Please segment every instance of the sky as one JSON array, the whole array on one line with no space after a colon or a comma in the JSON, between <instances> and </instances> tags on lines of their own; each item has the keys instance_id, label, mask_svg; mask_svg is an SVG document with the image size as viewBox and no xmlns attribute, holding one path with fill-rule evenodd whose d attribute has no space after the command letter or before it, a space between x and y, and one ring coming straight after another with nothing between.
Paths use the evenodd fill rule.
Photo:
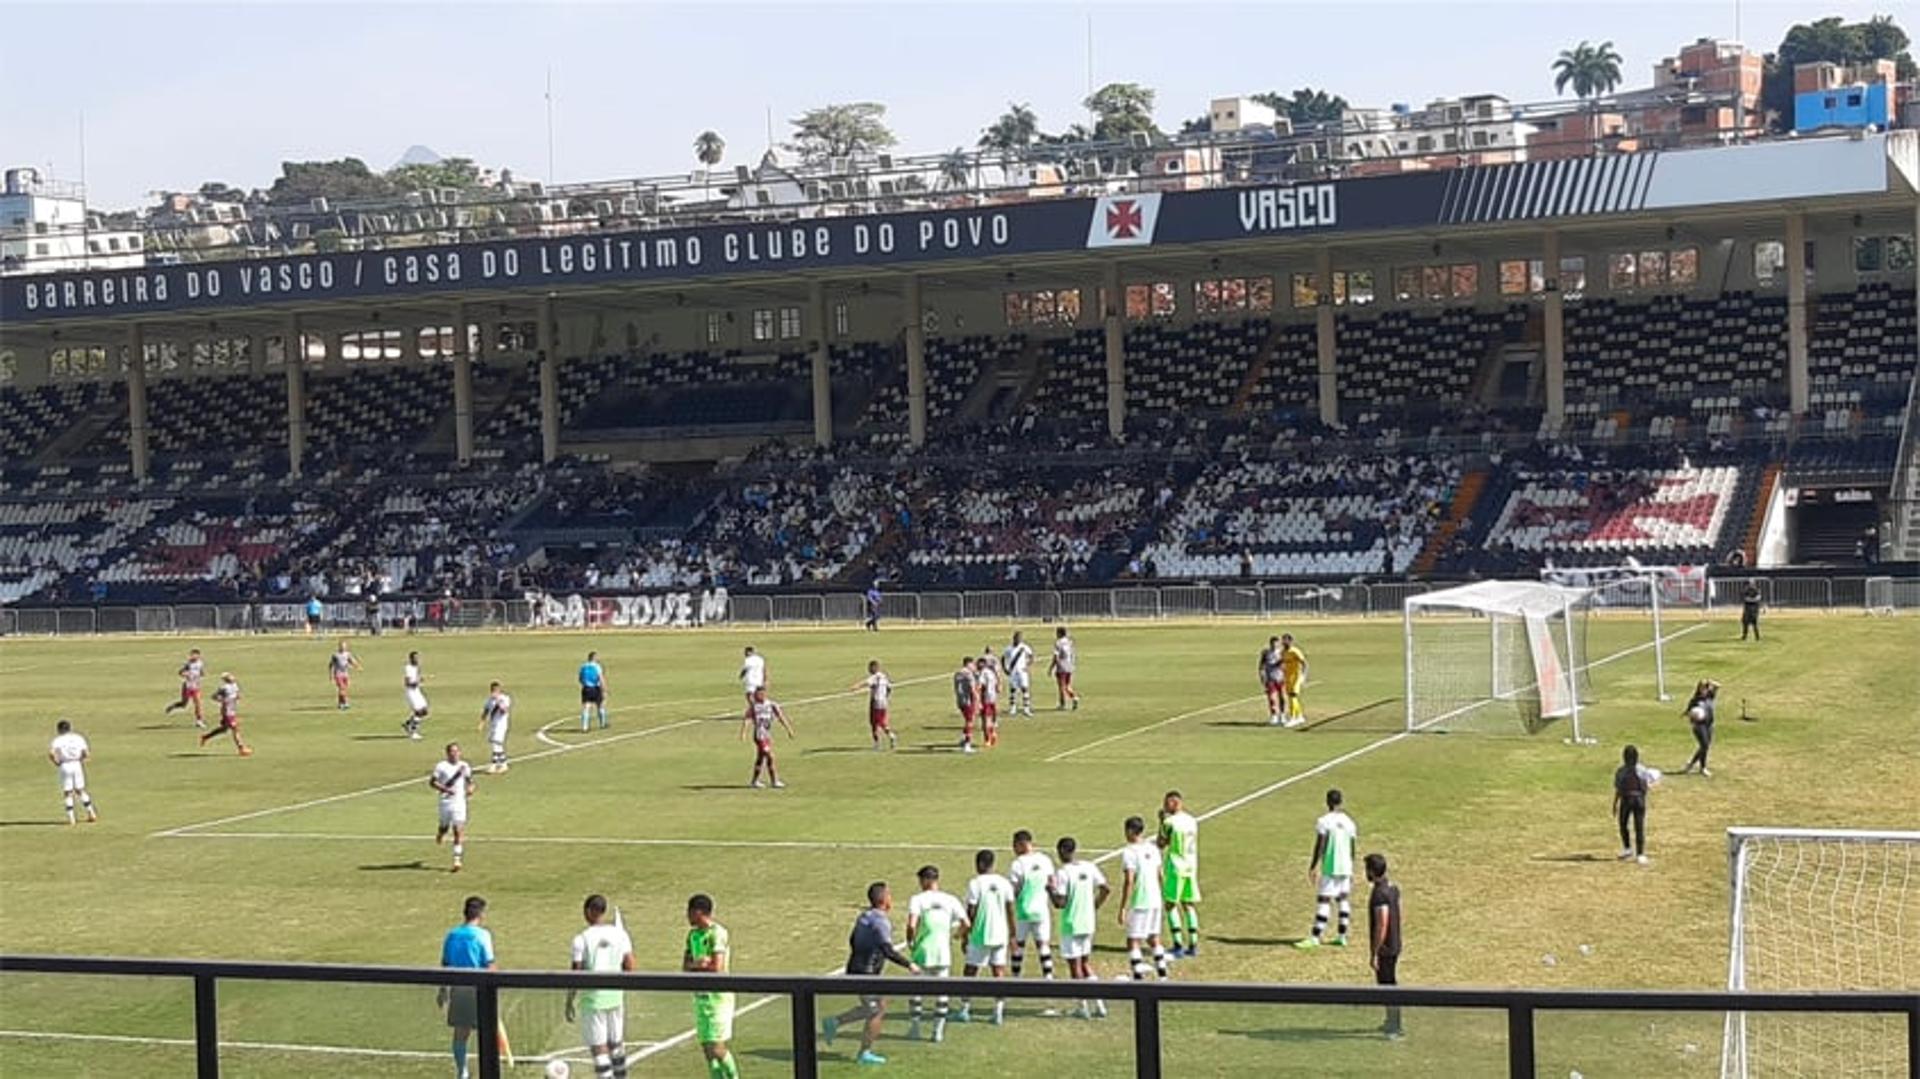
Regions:
<instances>
[{"instance_id":1,"label":"sky","mask_svg":"<svg viewBox=\"0 0 1920 1079\"><path fill-rule=\"evenodd\" d=\"M1852 21L1885 12L1920 30L1912 0L1798 2L1543 0L1507 2L1134 3L628 4L389 3L101 4L72 0L47 4L0 3L0 166L35 165L63 180L83 178L98 209L149 203L151 193L220 181L244 188L270 185L282 161L357 156L385 170L414 143L535 178L548 174L547 78L552 71L554 175L567 182L691 171L693 137L711 127L728 140L727 164L753 160L766 148L769 110L779 139L804 108L839 101L881 101L906 154L969 146L1010 101L1029 102L1049 131L1083 118L1091 40L1092 82L1134 81L1156 89L1158 123L1175 131L1216 97L1314 85L1370 107L1492 91L1521 102L1552 99L1551 59L1582 39L1611 40L1623 59L1624 89L1648 85L1653 64L1700 36L1736 39L1770 52L1790 25L1836 13Z\"/></svg>"}]
</instances>

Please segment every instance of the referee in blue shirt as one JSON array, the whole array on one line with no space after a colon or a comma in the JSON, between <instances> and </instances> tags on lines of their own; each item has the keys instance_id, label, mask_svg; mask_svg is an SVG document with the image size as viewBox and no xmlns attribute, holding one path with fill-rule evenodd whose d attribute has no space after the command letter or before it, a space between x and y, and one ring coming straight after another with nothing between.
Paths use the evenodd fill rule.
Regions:
<instances>
[{"instance_id":1,"label":"referee in blue shirt","mask_svg":"<svg viewBox=\"0 0 1920 1079\"><path fill-rule=\"evenodd\" d=\"M578 678L581 694L580 728L583 733L589 729L590 716L596 712L600 729L608 728L608 719L605 705L606 681L603 667L597 659L597 652L590 651L579 670Z\"/></svg>"},{"instance_id":2,"label":"referee in blue shirt","mask_svg":"<svg viewBox=\"0 0 1920 1079\"><path fill-rule=\"evenodd\" d=\"M478 895L469 897L464 901L463 923L447 932L443 942L440 966L447 968L496 970L495 955L490 931L484 927L486 900ZM478 1024L477 990L469 987L442 987L438 998L446 1008L448 1026L453 1029L451 1047L458 1079L469 1079L467 1063L470 1034Z\"/></svg>"}]
</instances>

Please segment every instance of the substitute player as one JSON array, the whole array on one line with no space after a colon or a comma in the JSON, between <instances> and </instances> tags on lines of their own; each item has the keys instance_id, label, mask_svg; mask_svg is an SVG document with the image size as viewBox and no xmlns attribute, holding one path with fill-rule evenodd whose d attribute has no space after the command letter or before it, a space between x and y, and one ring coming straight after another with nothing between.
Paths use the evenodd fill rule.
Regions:
<instances>
[{"instance_id":1,"label":"substitute player","mask_svg":"<svg viewBox=\"0 0 1920 1079\"><path fill-rule=\"evenodd\" d=\"M1345 947L1350 931L1352 878L1358 832L1357 825L1344 810L1342 791L1330 788L1325 797L1327 812L1316 820L1315 841L1309 867L1309 880L1316 888L1316 910L1310 936L1295 942L1296 947L1306 949L1320 947L1326 931L1332 907L1338 906L1338 934L1331 943Z\"/></svg>"},{"instance_id":2,"label":"substitute player","mask_svg":"<svg viewBox=\"0 0 1920 1079\"><path fill-rule=\"evenodd\" d=\"M1291 634L1283 634L1280 639L1281 650L1280 657L1281 671L1286 710L1285 727L1300 727L1306 723L1301 702L1301 696L1307 677L1308 664L1303 652L1297 647Z\"/></svg>"},{"instance_id":3,"label":"substitute player","mask_svg":"<svg viewBox=\"0 0 1920 1079\"><path fill-rule=\"evenodd\" d=\"M624 1050L624 993L617 989L569 990L565 1002L565 1018L580 1023L582 1042L594 1066L596 1079L626 1079L629 1072ZM582 912L588 927L571 939L571 970L598 973L630 972L636 969L631 938L622 926L607 920L608 902L604 895L592 894L585 899Z\"/></svg>"},{"instance_id":4,"label":"substitute player","mask_svg":"<svg viewBox=\"0 0 1920 1079\"><path fill-rule=\"evenodd\" d=\"M796 736L794 730L778 703L769 699L765 687L755 688L742 720L739 738L744 739L751 727L756 753L750 787L759 789L762 766L766 770L771 788L782 789L785 785L777 776L773 750L773 727L776 721L787 730L790 740Z\"/></svg>"},{"instance_id":5,"label":"substitute player","mask_svg":"<svg viewBox=\"0 0 1920 1079\"><path fill-rule=\"evenodd\" d=\"M979 682L973 664L972 657L963 656L959 666L953 675L953 683L956 707L962 717L963 733L959 745L960 752L967 754L974 754L973 735L975 720L979 710L980 696Z\"/></svg>"},{"instance_id":6,"label":"substitute player","mask_svg":"<svg viewBox=\"0 0 1920 1079\"><path fill-rule=\"evenodd\" d=\"M925 976L943 979L950 976L953 938L956 932L967 933L972 927L966 908L959 899L941 888L939 867L926 864L917 873L920 889L909 902L907 928L912 958ZM949 1014L950 998L943 993L935 999L935 1017L931 1032L931 1042L942 1042ZM909 1039L919 1039L924 1000L915 995L910 1002Z\"/></svg>"},{"instance_id":7,"label":"substitute player","mask_svg":"<svg viewBox=\"0 0 1920 1079\"><path fill-rule=\"evenodd\" d=\"M867 689L869 696L869 722L873 750L879 752L882 748L881 741L884 734L889 748L897 748L897 737L889 722L889 712L890 698L893 685L878 659L873 659L868 663L866 677L850 686L852 690Z\"/></svg>"},{"instance_id":8,"label":"substitute player","mask_svg":"<svg viewBox=\"0 0 1920 1079\"><path fill-rule=\"evenodd\" d=\"M1009 644L1002 655L1002 666L1007 676L1008 690L1009 715L1018 713L1028 717L1033 716L1030 669L1034 655L1032 647L1025 642L1021 631L1015 631Z\"/></svg>"},{"instance_id":9,"label":"substitute player","mask_svg":"<svg viewBox=\"0 0 1920 1079\"><path fill-rule=\"evenodd\" d=\"M1057 710L1067 709L1069 700L1074 711L1080 706L1081 697L1073 685L1073 677L1077 663L1077 652L1075 643L1065 626L1057 628L1049 668L1055 679L1059 698Z\"/></svg>"},{"instance_id":10,"label":"substitute player","mask_svg":"<svg viewBox=\"0 0 1920 1079\"><path fill-rule=\"evenodd\" d=\"M408 652L407 661L403 668L403 685L410 715L403 723L403 728L411 740L420 740L423 721L429 716L430 708L424 689L424 677L421 667L419 652Z\"/></svg>"},{"instance_id":11,"label":"substitute player","mask_svg":"<svg viewBox=\"0 0 1920 1079\"><path fill-rule=\"evenodd\" d=\"M1269 711L1269 726L1282 726L1285 718L1285 694L1281 658L1282 651L1279 636L1272 636L1259 656L1257 670Z\"/></svg>"},{"instance_id":12,"label":"substitute player","mask_svg":"<svg viewBox=\"0 0 1920 1079\"><path fill-rule=\"evenodd\" d=\"M996 858L992 849L981 849L975 856L976 875L969 883L965 896L970 927L962 976L973 978L983 966L988 968L995 979L1009 976L1008 951L1014 903L1014 887L1005 877L993 871ZM964 998L954 1020L964 1023L971 1021L970 998ZM996 1026L1004 1023L1005 999L996 999L992 1021Z\"/></svg>"},{"instance_id":13,"label":"substitute player","mask_svg":"<svg viewBox=\"0 0 1920 1079\"><path fill-rule=\"evenodd\" d=\"M1076 860L1077 842L1073 837L1063 837L1055 844L1060 864L1050 887L1052 904L1061 911L1061 953L1073 980L1095 980L1090 964L1097 924L1097 912L1111 894L1107 879L1095 863ZM1105 1001L1083 999L1076 1014L1078 1018L1107 1017Z\"/></svg>"},{"instance_id":14,"label":"substitute player","mask_svg":"<svg viewBox=\"0 0 1920 1079\"><path fill-rule=\"evenodd\" d=\"M989 749L998 745L998 706L1000 694L1000 676L994 665L993 657L989 654L983 654L975 661L975 675L979 688L979 716L985 744Z\"/></svg>"},{"instance_id":15,"label":"substitute player","mask_svg":"<svg viewBox=\"0 0 1920 1079\"><path fill-rule=\"evenodd\" d=\"M730 992L701 992L694 995L695 1033L701 1045L711 1079L739 1079L738 1066L729 1049L735 1010L735 995ZM681 968L686 972L725 974L730 971L730 939L727 929L713 919L713 900L705 894L695 894L688 900L687 919L689 927Z\"/></svg>"},{"instance_id":16,"label":"substitute player","mask_svg":"<svg viewBox=\"0 0 1920 1079\"><path fill-rule=\"evenodd\" d=\"M1199 921L1197 907L1200 897L1198 874L1198 820L1185 810L1183 799L1178 790L1166 792L1159 818L1158 844L1164 855L1164 896L1169 923L1173 957L1197 957ZM1183 928L1186 943L1182 951Z\"/></svg>"},{"instance_id":17,"label":"substitute player","mask_svg":"<svg viewBox=\"0 0 1920 1079\"><path fill-rule=\"evenodd\" d=\"M91 823L98 821L98 815L86 785L84 765L90 758L90 747L85 737L73 731L70 721L63 719L56 722L56 734L49 745L49 759L55 766L59 774L67 823L71 825L76 824L75 801L76 794L84 809L87 821Z\"/></svg>"},{"instance_id":18,"label":"substitute player","mask_svg":"<svg viewBox=\"0 0 1920 1079\"><path fill-rule=\"evenodd\" d=\"M1145 838L1145 822L1138 816L1128 818L1123 825L1126 843L1122 850L1124 905L1119 919L1127 938L1130 971L1134 980L1145 980L1148 970L1142 949L1150 946L1154 971L1161 981L1169 977L1168 958L1160 940L1160 927L1164 914L1162 870L1163 864L1160 849Z\"/></svg>"},{"instance_id":19,"label":"substitute player","mask_svg":"<svg viewBox=\"0 0 1920 1079\"><path fill-rule=\"evenodd\" d=\"M244 757L252 755L252 749L245 744L240 733L241 720L237 709L242 693L233 674L223 672L220 684L214 693L219 711L219 724L200 736L199 743L202 747L210 740L224 733L230 734L239 755Z\"/></svg>"},{"instance_id":20,"label":"substitute player","mask_svg":"<svg viewBox=\"0 0 1920 1079\"><path fill-rule=\"evenodd\" d=\"M191 706L194 717L194 723L197 728L205 728L201 699L205 666L201 651L197 648L191 650L178 672L181 682L179 699L165 707L166 714Z\"/></svg>"},{"instance_id":21,"label":"substitute player","mask_svg":"<svg viewBox=\"0 0 1920 1079\"><path fill-rule=\"evenodd\" d=\"M445 758L434 766L429 778L429 784L439 797L439 821L435 844L443 843L451 833L452 841L452 872L458 873L462 868L468 817L468 800L474 789L474 777L471 765L462 759L461 748L457 743L448 743L445 749Z\"/></svg>"},{"instance_id":22,"label":"substitute player","mask_svg":"<svg viewBox=\"0 0 1920 1079\"><path fill-rule=\"evenodd\" d=\"M603 666L597 659L597 652L589 651L577 675L581 699L580 729L584 734L589 728L590 718L597 716L600 729L607 729L609 725L608 715L605 703L608 687Z\"/></svg>"},{"instance_id":23,"label":"substitute player","mask_svg":"<svg viewBox=\"0 0 1920 1079\"><path fill-rule=\"evenodd\" d=\"M1034 846L1032 833L1022 828L1012 835L1013 860L1010 865L1008 878L1015 891L1015 912L1010 965L1012 977L1019 978L1022 974L1026 942L1035 942L1043 978L1051 981L1054 976L1054 962L1051 945L1053 915L1049 892L1055 869L1052 859Z\"/></svg>"},{"instance_id":24,"label":"substitute player","mask_svg":"<svg viewBox=\"0 0 1920 1079\"><path fill-rule=\"evenodd\" d=\"M497 680L490 684L489 694L483 705L480 726L486 733L491 753L487 771L491 774L503 773L509 770L506 748L511 719L512 700Z\"/></svg>"},{"instance_id":25,"label":"substitute player","mask_svg":"<svg viewBox=\"0 0 1920 1079\"><path fill-rule=\"evenodd\" d=\"M336 706L338 711L347 711L350 707L350 685L352 672L362 669L361 664L350 649L346 640L341 638L329 660L329 673L336 690Z\"/></svg>"},{"instance_id":26,"label":"substitute player","mask_svg":"<svg viewBox=\"0 0 1920 1079\"><path fill-rule=\"evenodd\" d=\"M751 646L745 646L739 677L745 697L751 703L757 690L767 689L769 684L766 660Z\"/></svg>"}]
</instances>

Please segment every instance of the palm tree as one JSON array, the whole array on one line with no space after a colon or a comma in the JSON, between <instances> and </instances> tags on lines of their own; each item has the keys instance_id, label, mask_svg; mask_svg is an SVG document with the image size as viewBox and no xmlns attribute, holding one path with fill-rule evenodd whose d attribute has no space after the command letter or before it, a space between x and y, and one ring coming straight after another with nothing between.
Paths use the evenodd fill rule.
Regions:
<instances>
[{"instance_id":1,"label":"palm tree","mask_svg":"<svg viewBox=\"0 0 1920 1079\"><path fill-rule=\"evenodd\" d=\"M1614 50L1612 41L1605 41L1596 46L1583 39L1574 49L1562 51L1552 65L1556 93L1563 94L1570 84L1581 101L1610 94L1621 82L1621 56ZM1590 129L1594 126L1591 121L1592 114L1597 111L1598 103L1594 101L1587 104L1590 116Z\"/></svg>"},{"instance_id":2,"label":"palm tree","mask_svg":"<svg viewBox=\"0 0 1920 1079\"><path fill-rule=\"evenodd\" d=\"M1004 156L1014 151L1023 150L1034 142L1039 134L1037 115L1027 103L1009 103L1008 109L990 126L984 130L978 144L980 148L1000 151Z\"/></svg>"},{"instance_id":3,"label":"palm tree","mask_svg":"<svg viewBox=\"0 0 1920 1079\"><path fill-rule=\"evenodd\" d=\"M957 147L952 151L942 156L939 168L940 187L949 190L960 190L968 186L971 169L971 158L963 148Z\"/></svg>"},{"instance_id":4,"label":"palm tree","mask_svg":"<svg viewBox=\"0 0 1920 1079\"><path fill-rule=\"evenodd\" d=\"M710 185L711 169L722 161L726 147L725 139L713 130L704 130L694 140L693 147L696 158L703 166L703 188Z\"/></svg>"}]
</instances>

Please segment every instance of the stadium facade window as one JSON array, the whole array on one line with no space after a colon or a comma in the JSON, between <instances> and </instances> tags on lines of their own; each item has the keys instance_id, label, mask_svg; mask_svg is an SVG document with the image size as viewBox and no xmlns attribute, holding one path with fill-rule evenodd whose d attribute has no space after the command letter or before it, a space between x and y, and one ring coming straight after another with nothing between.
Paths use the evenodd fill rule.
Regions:
<instances>
[{"instance_id":1,"label":"stadium facade window","mask_svg":"<svg viewBox=\"0 0 1920 1079\"><path fill-rule=\"evenodd\" d=\"M1668 282L1673 286L1681 288L1691 288L1699 282L1699 253L1697 247L1688 246L1674 249L1668 253Z\"/></svg>"},{"instance_id":2,"label":"stadium facade window","mask_svg":"<svg viewBox=\"0 0 1920 1079\"><path fill-rule=\"evenodd\" d=\"M778 324L779 336L781 340L795 340L801 336L803 324L800 306L782 306L778 312Z\"/></svg>"},{"instance_id":3,"label":"stadium facade window","mask_svg":"<svg viewBox=\"0 0 1920 1079\"><path fill-rule=\"evenodd\" d=\"M129 250L138 250L141 248L142 240L140 236L134 236L128 238Z\"/></svg>"},{"instance_id":4,"label":"stadium facade window","mask_svg":"<svg viewBox=\"0 0 1920 1079\"><path fill-rule=\"evenodd\" d=\"M1411 302L1419 298L1420 292L1421 273L1419 267L1399 267L1394 272L1394 296L1397 302Z\"/></svg>"},{"instance_id":5,"label":"stadium facade window","mask_svg":"<svg viewBox=\"0 0 1920 1079\"><path fill-rule=\"evenodd\" d=\"M1762 285L1771 285L1783 276L1785 257L1784 243L1774 240L1756 242L1753 249L1753 273L1755 281Z\"/></svg>"},{"instance_id":6,"label":"stadium facade window","mask_svg":"<svg viewBox=\"0 0 1920 1079\"><path fill-rule=\"evenodd\" d=\"M1884 243L1882 237L1872 236L1856 236L1852 240L1854 268L1857 273L1874 273L1884 269Z\"/></svg>"},{"instance_id":7,"label":"stadium facade window","mask_svg":"<svg viewBox=\"0 0 1920 1079\"><path fill-rule=\"evenodd\" d=\"M44 242L36 242L34 245L35 256L47 256L50 252L49 244Z\"/></svg>"},{"instance_id":8,"label":"stadium facade window","mask_svg":"<svg viewBox=\"0 0 1920 1079\"><path fill-rule=\"evenodd\" d=\"M1291 286L1290 290L1291 304L1294 308L1311 308L1319 304L1319 289L1313 273L1296 273L1291 275Z\"/></svg>"},{"instance_id":9,"label":"stadium facade window","mask_svg":"<svg viewBox=\"0 0 1920 1079\"><path fill-rule=\"evenodd\" d=\"M715 311L706 313L705 320L705 344L710 345L718 345L724 342L725 324L725 315L721 312Z\"/></svg>"},{"instance_id":10,"label":"stadium facade window","mask_svg":"<svg viewBox=\"0 0 1920 1079\"><path fill-rule=\"evenodd\" d=\"M771 308L753 310L751 317L751 339L756 342L765 342L774 340L776 331L775 312Z\"/></svg>"},{"instance_id":11,"label":"stadium facade window","mask_svg":"<svg viewBox=\"0 0 1920 1079\"><path fill-rule=\"evenodd\" d=\"M1534 269L1540 266L1540 260L1502 260L1497 263L1496 271L1499 294L1503 296L1515 296L1526 295L1539 291L1532 283L1531 275Z\"/></svg>"},{"instance_id":12,"label":"stadium facade window","mask_svg":"<svg viewBox=\"0 0 1920 1079\"><path fill-rule=\"evenodd\" d=\"M1563 256L1560 261L1560 291L1566 298L1577 299L1583 297L1587 289L1587 280L1586 261L1584 256Z\"/></svg>"},{"instance_id":13,"label":"stadium facade window","mask_svg":"<svg viewBox=\"0 0 1920 1079\"><path fill-rule=\"evenodd\" d=\"M1072 326L1079 321L1083 308L1083 295L1080 289L1058 289L1006 293L1004 297L1004 309L1008 326Z\"/></svg>"},{"instance_id":14,"label":"stadium facade window","mask_svg":"<svg viewBox=\"0 0 1920 1079\"><path fill-rule=\"evenodd\" d=\"M1885 250L1885 268L1890 271L1912 271L1915 267L1914 236L1904 234L1897 234L1886 237Z\"/></svg>"},{"instance_id":15,"label":"stadium facade window","mask_svg":"<svg viewBox=\"0 0 1920 1079\"><path fill-rule=\"evenodd\" d=\"M1438 265L1423 267L1421 273L1421 297L1429 301L1443 301L1448 298L1450 286L1450 275L1446 266Z\"/></svg>"},{"instance_id":16,"label":"stadium facade window","mask_svg":"<svg viewBox=\"0 0 1920 1079\"><path fill-rule=\"evenodd\" d=\"M1668 258L1666 252L1658 250L1647 250L1637 254L1639 287L1646 288L1659 288L1667 283Z\"/></svg>"},{"instance_id":17,"label":"stadium facade window","mask_svg":"<svg viewBox=\"0 0 1920 1079\"><path fill-rule=\"evenodd\" d=\"M1474 263L1462 263L1449 266L1450 298L1455 299L1473 300L1477 298L1479 289L1478 276L1479 266Z\"/></svg>"},{"instance_id":18,"label":"stadium facade window","mask_svg":"<svg viewBox=\"0 0 1920 1079\"><path fill-rule=\"evenodd\" d=\"M1165 281L1152 283L1152 306L1151 313L1153 318L1170 318L1175 316L1178 310L1176 289L1174 283Z\"/></svg>"},{"instance_id":19,"label":"stadium facade window","mask_svg":"<svg viewBox=\"0 0 1920 1079\"><path fill-rule=\"evenodd\" d=\"M1196 314L1254 310L1261 311L1271 310L1272 292L1272 278L1226 278L1194 281L1194 310ZM1265 306L1256 306L1256 292Z\"/></svg>"},{"instance_id":20,"label":"stadium facade window","mask_svg":"<svg viewBox=\"0 0 1920 1079\"><path fill-rule=\"evenodd\" d=\"M1632 290L1635 286L1637 278L1637 261L1634 254L1620 251L1609 256L1608 281L1610 290L1618 292Z\"/></svg>"},{"instance_id":21,"label":"stadium facade window","mask_svg":"<svg viewBox=\"0 0 1920 1079\"><path fill-rule=\"evenodd\" d=\"M1357 306L1371 305L1377 298L1374 274L1371 270L1342 271L1335 274L1336 302L1344 291L1345 302Z\"/></svg>"},{"instance_id":22,"label":"stadium facade window","mask_svg":"<svg viewBox=\"0 0 1920 1079\"><path fill-rule=\"evenodd\" d=\"M1270 312L1274 309L1274 279L1269 276L1248 278L1248 307L1250 311L1265 313Z\"/></svg>"},{"instance_id":23,"label":"stadium facade window","mask_svg":"<svg viewBox=\"0 0 1920 1079\"><path fill-rule=\"evenodd\" d=\"M261 339L263 348L262 365L269 369L283 369L286 362L286 350L287 340L284 335L273 335Z\"/></svg>"},{"instance_id":24,"label":"stadium facade window","mask_svg":"<svg viewBox=\"0 0 1920 1079\"><path fill-rule=\"evenodd\" d=\"M18 356L13 350L0 350L0 386L10 385L16 381L18 372Z\"/></svg>"},{"instance_id":25,"label":"stadium facade window","mask_svg":"<svg viewBox=\"0 0 1920 1079\"><path fill-rule=\"evenodd\" d=\"M849 306L846 301L837 301L833 306L832 310L833 332L834 336L843 338L850 336L850 319Z\"/></svg>"}]
</instances>

